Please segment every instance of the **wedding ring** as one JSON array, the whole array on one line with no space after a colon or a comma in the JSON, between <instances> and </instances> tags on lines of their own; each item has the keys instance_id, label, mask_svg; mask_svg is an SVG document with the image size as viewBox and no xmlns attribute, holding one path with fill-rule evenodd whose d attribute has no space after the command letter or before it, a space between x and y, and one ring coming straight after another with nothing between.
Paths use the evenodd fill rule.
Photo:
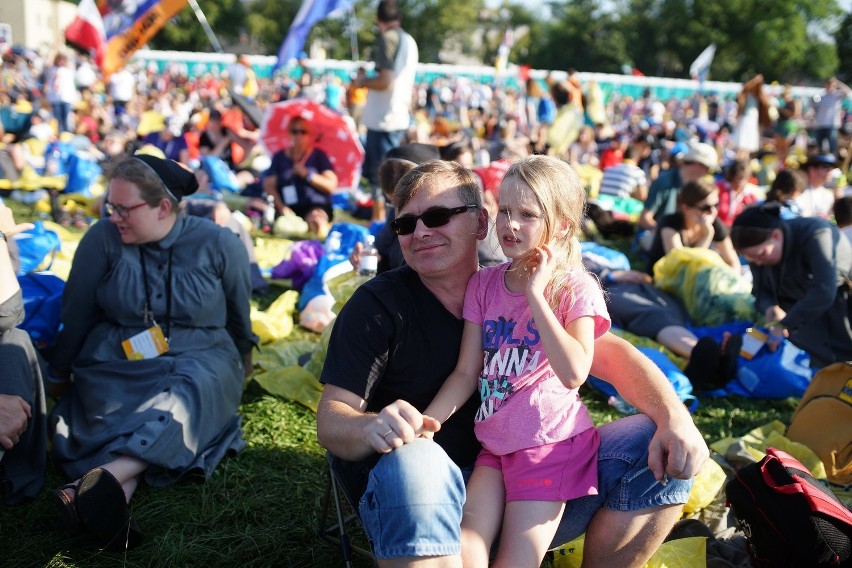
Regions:
<instances>
[{"instance_id":1,"label":"wedding ring","mask_svg":"<svg viewBox=\"0 0 852 568\"><path fill-rule=\"evenodd\" d=\"M384 439L386 439L388 435L389 435L395 432L394 431L391 427L385 434L382 435L383 440Z\"/></svg>"}]
</instances>

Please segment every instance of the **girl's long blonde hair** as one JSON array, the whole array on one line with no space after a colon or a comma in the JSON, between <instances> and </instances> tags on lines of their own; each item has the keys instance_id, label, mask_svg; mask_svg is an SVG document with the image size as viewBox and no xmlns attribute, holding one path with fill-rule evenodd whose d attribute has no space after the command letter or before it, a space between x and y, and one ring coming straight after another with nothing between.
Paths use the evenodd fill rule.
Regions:
<instances>
[{"instance_id":1,"label":"girl's long blonde hair","mask_svg":"<svg viewBox=\"0 0 852 568\"><path fill-rule=\"evenodd\" d=\"M560 294L571 270L584 270L582 262L580 243L577 236L585 211L586 195L583 183L574 169L568 163L553 157L537 155L532 155L515 162L505 174L503 183L511 183L511 178L517 178L532 190L542 211L545 224L543 243L547 243L553 251L556 265L546 289L546 296L549 304L555 311L558 307Z\"/></svg>"}]
</instances>

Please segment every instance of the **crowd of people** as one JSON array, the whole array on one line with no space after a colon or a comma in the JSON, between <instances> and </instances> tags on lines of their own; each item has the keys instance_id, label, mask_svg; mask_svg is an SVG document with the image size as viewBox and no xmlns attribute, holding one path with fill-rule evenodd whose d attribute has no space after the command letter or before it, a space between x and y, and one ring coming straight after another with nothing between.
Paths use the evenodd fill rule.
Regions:
<instances>
[{"instance_id":1,"label":"crowd of people","mask_svg":"<svg viewBox=\"0 0 852 568\"><path fill-rule=\"evenodd\" d=\"M484 566L495 545L497 565L538 565L548 547L585 533L587 562L642 566L673 526L709 450L660 370L626 341L607 331L611 325L654 339L688 361L687 374L700 389L732 379L742 339L700 340L690 331L683 304L653 286L654 264L675 249L711 249L738 278L751 279L761 323L809 353L814 368L852 357L848 283L852 274L852 247L841 229L852 225L852 198L843 177L850 160L850 87L831 77L817 100L797 100L788 88L772 96L760 74L746 81L738 97L703 93L679 100L604 95L600 87L570 71L566 80L528 80L519 88L444 76L427 84L416 82L417 43L404 29L395 0L380 1L374 71L360 70L345 87L337 76L315 77L304 60L298 77L258 78L242 56L221 75L195 75L176 63L163 70L131 64L103 80L89 56L58 53L50 60L6 52L0 78L0 105L4 110L0 166L5 179L47 169L46 145L62 138L105 167L107 183L99 208L104 220L87 231L77 250L65 289L61 332L43 370L29 340L15 327L23 317L11 237L25 229L0 203L0 358L6 371L0 388L0 439L5 501L13 503L38 494L49 437L54 461L69 483L50 493L67 533L90 532L106 550L133 549L143 537L127 505L141 482L162 487L195 472L208 476L224 456L243 449L237 409L256 343L249 318L252 287L250 248L234 236L222 205L205 209L214 224L195 217L189 197L210 180L200 161L212 155L227 165L254 207L303 218L313 236L323 240L334 220L339 178L329 157L312 143L320 132L307 115L288 121L289 146L267 156L254 113L277 101L305 96L349 117L366 150L361 188L372 200L371 220L378 222L379 275L359 287L336 319L321 379L325 386L317 413L317 434L351 493L380 564L409 565L425 555L440 565ZM647 264L636 270L611 270L584 259L578 238L596 231L630 237ZM590 373L607 381L642 414L594 426L578 390ZM44 394L58 399L48 420Z\"/></svg>"}]
</instances>

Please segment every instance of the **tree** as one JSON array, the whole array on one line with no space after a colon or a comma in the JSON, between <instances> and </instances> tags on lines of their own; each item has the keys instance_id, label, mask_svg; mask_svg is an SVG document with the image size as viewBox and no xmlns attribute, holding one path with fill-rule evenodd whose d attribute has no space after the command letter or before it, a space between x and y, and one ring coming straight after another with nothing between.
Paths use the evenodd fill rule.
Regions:
<instances>
[{"instance_id":1,"label":"tree","mask_svg":"<svg viewBox=\"0 0 852 568\"><path fill-rule=\"evenodd\" d=\"M212 51L213 47L191 8L187 6L168 22L150 42L151 48L156 49L191 51ZM232 42L238 39L241 32L245 31L246 21L246 8L240 0L198 0L199 5L220 42L225 43Z\"/></svg>"},{"instance_id":2,"label":"tree","mask_svg":"<svg viewBox=\"0 0 852 568\"><path fill-rule=\"evenodd\" d=\"M709 77L716 80L738 81L762 72L768 81L799 81L816 78L832 72L839 65L831 37L835 30L840 10L836 0L628 0L621 3L619 25L629 47L629 54L640 70L659 76L686 77L691 63L709 44L716 43L717 49Z\"/></svg>"},{"instance_id":3,"label":"tree","mask_svg":"<svg viewBox=\"0 0 852 568\"><path fill-rule=\"evenodd\" d=\"M838 58L841 63L837 73L838 77L847 84L852 83L852 11L845 14L844 18L835 35L835 42Z\"/></svg>"},{"instance_id":4,"label":"tree","mask_svg":"<svg viewBox=\"0 0 852 568\"><path fill-rule=\"evenodd\" d=\"M577 0L568 4L551 3L551 18L535 31L537 38L530 33L529 60L534 67L566 70L570 68L586 71L620 73L621 65L629 59L624 37L615 12L602 10L600 3L595 0Z\"/></svg>"},{"instance_id":5,"label":"tree","mask_svg":"<svg viewBox=\"0 0 852 568\"><path fill-rule=\"evenodd\" d=\"M441 63L441 51L446 42L455 42L464 49L470 50L470 39L477 28L480 12L484 7L484 0L470 0L463 2L455 0L413 0L400 5L403 15L402 26L417 41L421 62Z\"/></svg>"}]
</instances>

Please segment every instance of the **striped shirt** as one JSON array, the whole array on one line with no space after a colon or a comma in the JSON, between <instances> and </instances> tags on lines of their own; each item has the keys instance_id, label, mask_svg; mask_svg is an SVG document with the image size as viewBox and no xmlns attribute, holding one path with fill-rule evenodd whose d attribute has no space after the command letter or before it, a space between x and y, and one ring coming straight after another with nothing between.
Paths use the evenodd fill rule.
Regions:
<instances>
[{"instance_id":1,"label":"striped shirt","mask_svg":"<svg viewBox=\"0 0 852 568\"><path fill-rule=\"evenodd\" d=\"M611 195L617 197L624 198L631 197L637 190L646 186L647 180L645 172L633 163L625 162L610 167L604 170L601 181L599 193Z\"/></svg>"}]
</instances>

